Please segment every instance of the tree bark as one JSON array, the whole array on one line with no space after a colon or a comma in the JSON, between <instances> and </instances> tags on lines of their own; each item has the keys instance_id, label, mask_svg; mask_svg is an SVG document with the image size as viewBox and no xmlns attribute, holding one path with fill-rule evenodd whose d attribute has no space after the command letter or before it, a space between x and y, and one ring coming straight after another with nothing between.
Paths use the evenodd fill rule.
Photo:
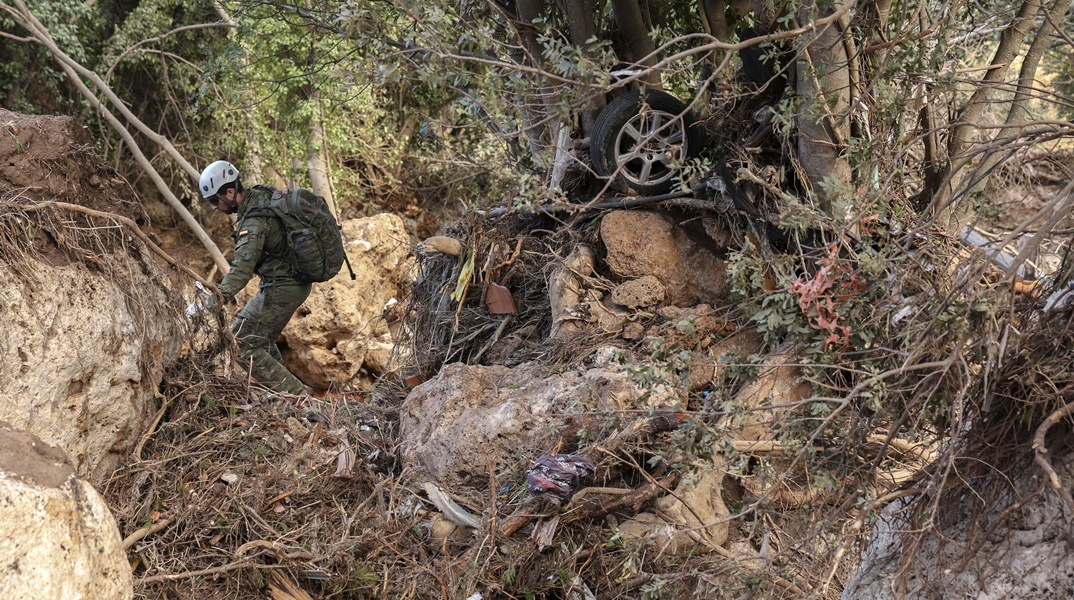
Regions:
<instances>
[{"instance_id":1,"label":"tree bark","mask_svg":"<svg viewBox=\"0 0 1074 600\"><path fill-rule=\"evenodd\" d=\"M324 197L330 207L338 218L339 214L338 208L335 203L329 171L328 148L320 107L320 91L314 90L309 101L316 104L317 108L314 112L315 116L310 119L307 141L307 164L312 190L314 194Z\"/></svg>"},{"instance_id":2,"label":"tree bark","mask_svg":"<svg viewBox=\"0 0 1074 600\"><path fill-rule=\"evenodd\" d=\"M753 0L754 22L754 31L759 35L770 33L775 27L776 10L773 0Z\"/></svg>"},{"instance_id":3,"label":"tree bark","mask_svg":"<svg viewBox=\"0 0 1074 600\"><path fill-rule=\"evenodd\" d=\"M516 7L516 24L515 28L518 33L522 48L522 56L518 57L520 63L525 63L527 58L530 65L540 69L543 61L543 56L533 23L535 19L540 18L544 5L543 0L518 0ZM538 111L528 106L524 99L519 99L524 126L523 133L530 147L530 154L535 158L539 157L542 152L542 140L549 136L545 136L544 132L548 129L546 125L540 125L541 119ZM549 106L550 100L546 97L547 89L540 89L542 106Z\"/></svg>"},{"instance_id":4,"label":"tree bark","mask_svg":"<svg viewBox=\"0 0 1074 600\"><path fill-rule=\"evenodd\" d=\"M524 48L529 57L531 64L539 68L542 63L542 51L533 22L540 17L544 7L543 0L517 0L517 18L519 22L518 31Z\"/></svg>"},{"instance_id":5,"label":"tree bark","mask_svg":"<svg viewBox=\"0 0 1074 600\"><path fill-rule=\"evenodd\" d=\"M589 40L596 37L597 33L594 20L594 6L592 0L565 0L565 10L569 26L572 43L584 56L591 57L587 44ZM603 94L593 94L589 101L588 106L581 113L582 128L586 137L591 137L596 115L606 104Z\"/></svg>"},{"instance_id":6,"label":"tree bark","mask_svg":"<svg viewBox=\"0 0 1074 600\"><path fill-rule=\"evenodd\" d=\"M827 177L843 182L851 182L851 171L848 161L841 155L850 132L850 87L849 58L839 29L834 23L818 29L814 38L804 41L797 68L797 92L802 101L798 116L798 157L812 194L823 211L841 223L849 206L834 206L831 198L827 197L820 185ZM799 24L809 23L820 17L816 3L811 1L804 5L798 13Z\"/></svg>"},{"instance_id":7,"label":"tree bark","mask_svg":"<svg viewBox=\"0 0 1074 600\"><path fill-rule=\"evenodd\" d=\"M974 93L963 109L960 117L952 130L948 151L951 160L957 160L970 148L972 135L977 129L977 122L990 107L998 89L996 84L1004 79L1012 63L1019 53L1019 49L1026 36L1034 26L1036 14L1042 7L1042 0L1025 0L1014 19L1001 36L1000 41L986 74L978 84Z\"/></svg>"},{"instance_id":8,"label":"tree bark","mask_svg":"<svg viewBox=\"0 0 1074 600\"><path fill-rule=\"evenodd\" d=\"M655 46L643 18L638 0L612 0L613 15L618 26L619 31L631 54L631 59L635 66L647 68L652 68L655 63ZM653 69L639 79L651 88L660 88L661 80L659 71Z\"/></svg>"},{"instance_id":9,"label":"tree bark","mask_svg":"<svg viewBox=\"0 0 1074 600\"><path fill-rule=\"evenodd\" d=\"M988 110L997 108L994 99L999 87L1019 53L1019 48L1035 24L1036 16L1043 6L1042 0L1024 0L1012 21L1004 31L986 73L978 83L975 91L961 111L956 123L952 126L948 144L948 164L944 174L943 181L934 194L925 212L926 217L936 219L945 230L953 233L960 229L969 216L969 209L958 207L957 198L973 178L973 174L962 171L972 161L973 135L979 129L977 123Z\"/></svg>"},{"instance_id":10,"label":"tree bark","mask_svg":"<svg viewBox=\"0 0 1074 600\"><path fill-rule=\"evenodd\" d=\"M1015 94L1008 111L1004 127L999 135L994 138L993 145L1002 146L1015 142L1024 132L1024 128L1018 126L1027 124L1032 118L1028 105L1033 96L1037 71L1041 60L1046 51L1050 36L1055 29L1054 24L1060 22L1071 6L1072 0L1059 0L1045 15L1022 62ZM1004 153L995 151L974 170L981 173L988 173L1001 161Z\"/></svg>"}]
</instances>

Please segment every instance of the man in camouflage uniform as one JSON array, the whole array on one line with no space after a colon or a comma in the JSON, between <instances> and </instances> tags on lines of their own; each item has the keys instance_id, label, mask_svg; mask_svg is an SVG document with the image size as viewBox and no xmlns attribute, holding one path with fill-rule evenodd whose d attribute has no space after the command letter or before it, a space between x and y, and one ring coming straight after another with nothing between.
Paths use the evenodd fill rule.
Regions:
<instances>
[{"instance_id":1,"label":"man in camouflage uniform","mask_svg":"<svg viewBox=\"0 0 1074 600\"><path fill-rule=\"evenodd\" d=\"M236 228L232 235L236 244L230 269L218 286L225 302L231 302L256 273L260 278L258 292L238 313L232 328L240 350L242 362L256 381L277 391L293 394L303 393L305 386L284 366L276 341L295 312L311 293L312 284L295 276L287 257L288 249L283 225L279 219L257 210L267 204L275 191L273 187L259 185L246 190L242 186L237 169L228 161L215 161L202 172L199 188L204 199L220 212L237 215Z\"/></svg>"}]
</instances>

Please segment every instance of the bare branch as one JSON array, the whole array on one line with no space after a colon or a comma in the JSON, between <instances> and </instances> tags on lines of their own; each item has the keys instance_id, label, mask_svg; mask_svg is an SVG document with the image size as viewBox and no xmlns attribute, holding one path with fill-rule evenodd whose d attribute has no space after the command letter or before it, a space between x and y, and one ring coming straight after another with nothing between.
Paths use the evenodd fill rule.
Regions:
<instances>
[{"instance_id":1,"label":"bare branch","mask_svg":"<svg viewBox=\"0 0 1074 600\"><path fill-rule=\"evenodd\" d=\"M29 31L37 41L46 47L58 61L70 80L90 103L98 110L121 137L136 161L149 176L158 190L209 252L217 266L225 273L230 269L227 261L216 244L171 190L144 154L131 134L80 78L78 72L86 73L137 128L166 149L173 158L178 158L195 180L199 176L167 139L148 128L129 111L122 102L96 74L86 69L61 51L42 24L34 18L22 0L15 0L21 10L17 12L7 5L0 5L18 24Z\"/></svg>"}]
</instances>

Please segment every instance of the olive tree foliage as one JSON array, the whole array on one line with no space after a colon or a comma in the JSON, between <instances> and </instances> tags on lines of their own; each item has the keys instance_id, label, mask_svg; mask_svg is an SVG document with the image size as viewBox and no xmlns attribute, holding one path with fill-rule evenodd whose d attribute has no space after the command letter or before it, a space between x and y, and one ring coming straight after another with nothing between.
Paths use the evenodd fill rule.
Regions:
<instances>
[{"instance_id":1,"label":"olive tree foliage","mask_svg":"<svg viewBox=\"0 0 1074 600\"><path fill-rule=\"evenodd\" d=\"M78 94L64 85L65 77L46 49L37 44L6 15L0 12L0 50L0 104L9 109L24 112L55 112L65 109ZM74 2L43 2L37 5L38 16L48 27L53 37L77 60L85 62L89 56L88 49L101 38L100 28L102 24L88 5Z\"/></svg>"},{"instance_id":2,"label":"olive tree foliage","mask_svg":"<svg viewBox=\"0 0 1074 600\"><path fill-rule=\"evenodd\" d=\"M362 61L376 56L377 84L435 91L463 105L473 123L484 122L525 174L546 175L562 151L555 134L561 126L570 128L576 139L584 139L591 116L610 91L630 86L663 86L688 101L702 115L711 108L709 95L732 79L741 48L759 45L767 54L791 53L782 65L794 83L779 105L776 120L791 139L806 199L838 222L852 222L854 213L876 212L862 197L862 188L874 196L896 190L920 209L923 218L967 218L966 204L983 177L981 154L1003 156L1002 149L1057 139L1069 134L1068 103L1061 98L1063 80L1037 76L1040 68L1065 69L1071 42L1059 25L1070 16L1066 0L1032 0L1016 4L938 0L912 3L838 1L659 2L521 0L514 2L350 2L340 5L340 30L360 43ZM760 36L738 39L747 24ZM891 198L884 198L880 211L890 212Z\"/></svg>"},{"instance_id":3,"label":"olive tree foliage","mask_svg":"<svg viewBox=\"0 0 1074 600\"><path fill-rule=\"evenodd\" d=\"M311 185L318 194L337 199L341 209L352 214L377 210L384 202L396 207L439 201L453 202L490 192L504 172L495 141L485 134L484 128L466 122L464 108L456 99L416 78L403 85L384 71L388 65L362 40L343 33L345 5L339 2L298 3L239 0L219 3L220 12L235 26L221 52L206 63L196 111L226 125L224 135L214 137L219 154L241 158L251 172L282 185ZM388 39L399 32L393 31L393 10L389 4L380 26Z\"/></svg>"},{"instance_id":4,"label":"olive tree foliage","mask_svg":"<svg viewBox=\"0 0 1074 600\"><path fill-rule=\"evenodd\" d=\"M177 0L106 1L44 0L28 8L62 52L101 80L133 117L153 127L128 127L138 141L163 150L146 157L187 205L195 195L188 172L220 157L233 159L254 179L311 186L359 209L373 198L419 196L496 203L506 195L537 199L556 197L564 166L587 171L584 148L595 117L609 97L631 87L661 87L683 99L704 118L743 92L733 84L743 48L758 47L791 82L775 106L775 120L799 183L792 193L837 223L852 224L858 214L887 213L907 202L924 222L939 218L956 225L971 217L975 193L1015 150L1069 135L1069 82L1069 1L1030 0L1014 5L991 1L933 0L910 4L880 1L754 0L650 1L598 0L339 1L302 3L243 0L191 4ZM59 62L13 18L24 4L6 1L0 26L6 39L27 43L4 45L6 79L0 90L9 106L104 116L78 92ZM120 157L130 151L117 131L101 137L104 148ZM710 168L727 159L728 147L711 147L705 157ZM743 38L747 25L757 37Z\"/></svg>"}]
</instances>

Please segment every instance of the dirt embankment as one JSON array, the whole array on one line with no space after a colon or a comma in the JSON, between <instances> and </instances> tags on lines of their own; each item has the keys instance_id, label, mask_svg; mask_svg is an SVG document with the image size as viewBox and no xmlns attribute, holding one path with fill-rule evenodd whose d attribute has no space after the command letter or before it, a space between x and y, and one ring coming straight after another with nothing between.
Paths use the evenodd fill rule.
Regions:
<instances>
[{"instance_id":1,"label":"dirt embankment","mask_svg":"<svg viewBox=\"0 0 1074 600\"><path fill-rule=\"evenodd\" d=\"M0 417L64 449L80 473L96 483L106 480L114 468L127 460L154 411L161 378L176 359L185 333L174 280L158 263L158 259L124 223L145 225L144 211L126 182L97 158L87 132L70 117L25 116L0 110L0 296L6 324L0 336L3 359L0 369L0 388L4 393Z\"/></svg>"}]
</instances>

